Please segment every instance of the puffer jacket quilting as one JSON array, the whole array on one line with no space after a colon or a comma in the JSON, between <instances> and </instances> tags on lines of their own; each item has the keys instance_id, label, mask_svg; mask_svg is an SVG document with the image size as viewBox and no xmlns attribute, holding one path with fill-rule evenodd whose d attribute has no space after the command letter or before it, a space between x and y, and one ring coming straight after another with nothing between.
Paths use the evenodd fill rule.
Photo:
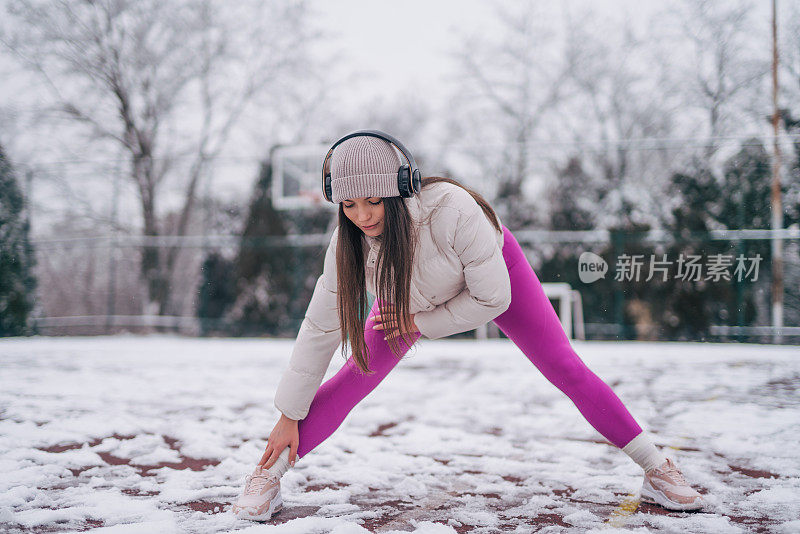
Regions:
<instances>
[{"instance_id":1,"label":"puffer jacket quilting","mask_svg":"<svg viewBox=\"0 0 800 534\"><path fill-rule=\"evenodd\" d=\"M423 189L419 195L404 199L412 218L419 241L412 271L410 290L410 311L421 334L430 339L437 339L476 328L500 315L509 307L511 300L510 278L502 254L503 234L495 229L479 205L465 189L446 182L438 182ZM333 232L325 256L323 272L318 278L287 367L279 383L274 400L275 407L291 419L304 419L340 342L340 325L337 308L335 255L338 227ZM379 239L363 235L367 290L374 298L375 293L375 265L380 244Z\"/></svg>"}]
</instances>

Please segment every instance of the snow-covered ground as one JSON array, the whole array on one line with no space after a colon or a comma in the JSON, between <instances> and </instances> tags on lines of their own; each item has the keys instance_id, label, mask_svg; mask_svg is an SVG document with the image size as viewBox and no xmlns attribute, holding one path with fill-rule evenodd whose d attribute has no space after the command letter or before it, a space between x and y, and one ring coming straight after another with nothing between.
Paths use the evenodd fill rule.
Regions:
<instances>
[{"instance_id":1,"label":"snow-covered ground","mask_svg":"<svg viewBox=\"0 0 800 534\"><path fill-rule=\"evenodd\" d=\"M642 469L595 431L564 394L549 383L510 341L422 340L329 439L305 456L282 479L284 507L269 525L239 520L226 511L259 458L278 415L272 397L294 340L242 339L189 339L171 336L0 339L0 530L7 532L69 532L96 528L96 532L149 533L229 531L299 533L427 532L800 532L800 351L795 347L717 344L572 342L584 361L609 385L711 505L705 512L671 512L637 501ZM331 377L343 361L337 352L327 375Z\"/></svg>"}]
</instances>

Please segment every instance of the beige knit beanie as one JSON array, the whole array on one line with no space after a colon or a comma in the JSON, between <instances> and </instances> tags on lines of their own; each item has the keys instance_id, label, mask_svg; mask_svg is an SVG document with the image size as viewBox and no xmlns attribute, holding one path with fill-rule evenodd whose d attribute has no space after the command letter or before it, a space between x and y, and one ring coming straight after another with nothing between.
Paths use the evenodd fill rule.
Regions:
<instances>
[{"instance_id":1,"label":"beige knit beanie","mask_svg":"<svg viewBox=\"0 0 800 534\"><path fill-rule=\"evenodd\" d=\"M397 181L397 174L402 162L393 146L385 140L370 136L356 136L346 140L336 147L332 156L330 165L331 173L332 200L335 204L348 199L366 197L385 197L400 196Z\"/></svg>"}]
</instances>

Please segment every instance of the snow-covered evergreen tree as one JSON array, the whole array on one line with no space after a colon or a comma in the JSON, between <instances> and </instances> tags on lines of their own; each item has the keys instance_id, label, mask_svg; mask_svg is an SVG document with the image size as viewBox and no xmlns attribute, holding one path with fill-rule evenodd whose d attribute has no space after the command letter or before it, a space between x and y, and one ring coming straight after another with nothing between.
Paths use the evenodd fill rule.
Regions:
<instances>
[{"instance_id":1,"label":"snow-covered evergreen tree","mask_svg":"<svg viewBox=\"0 0 800 534\"><path fill-rule=\"evenodd\" d=\"M29 225L24 212L24 198L21 192L13 169L5 154L2 146L0 146L0 336L29 335L33 332L29 322L29 315L33 307L33 293L36 284L32 272L34 261L33 251L28 238Z\"/></svg>"},{"instance_id":2,"label":"snow-covered evergreen tree","mask_svg":"<svg viewBox=\"0 0 800 534\"><path fill-rule=\"evenodd\" d=\"M330 233L335 220L330 211L323 208L278 211L273 205L271 196L272 166L267 159L263 164L250 201L238 252L233 258L207 258L205 262L201 304L198 314L203 317L220 319L228 335L254 335L290 336L296 334L312 294L316 280L321 272L326 247L312 246L304 247L277 244L269 240L295 234ZM210 325L204 331L213 331Z\"/></svg>"}]
</instances>

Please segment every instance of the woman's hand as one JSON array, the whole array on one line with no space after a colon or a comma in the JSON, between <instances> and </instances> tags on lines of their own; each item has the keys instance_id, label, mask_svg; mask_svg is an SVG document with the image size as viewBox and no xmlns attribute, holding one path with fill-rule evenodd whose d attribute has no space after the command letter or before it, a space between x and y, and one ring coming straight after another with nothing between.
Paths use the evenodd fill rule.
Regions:
<instances>
[{"instance_id":1,"label":"woman's hand","mask_svg":"<svg viewBox=\"0 0 800 534\"><path fill-rule=\"evenodd\" d=\"M397 328L392 314L394 310L394 306L391 304L386 304L380 309L381 313L373 317L374 324L372 329L387 330L385 339L395 338L401 336L401 330ZM415 314L410 314L411 320L410 325L405 325L402 330L402 333L414 333L419 331L414 321Z\"/></svg>"},{"instance_id":2,"label":"woman's hand","mask_svg":"<svg viewBox=\"0 0 800 534\"><path fill-rule=\"evenodd\" d=\"M266 469L271 467L286 447L290 445L289 461L290 465L294 466L299 442L298 421L289 418L282 414L281 417L274 427L269 437L265 452L258 464Z\"/></svg>"}]
</instances>

